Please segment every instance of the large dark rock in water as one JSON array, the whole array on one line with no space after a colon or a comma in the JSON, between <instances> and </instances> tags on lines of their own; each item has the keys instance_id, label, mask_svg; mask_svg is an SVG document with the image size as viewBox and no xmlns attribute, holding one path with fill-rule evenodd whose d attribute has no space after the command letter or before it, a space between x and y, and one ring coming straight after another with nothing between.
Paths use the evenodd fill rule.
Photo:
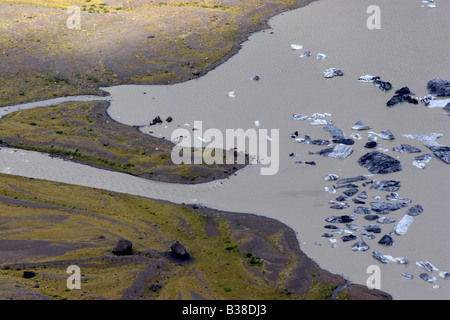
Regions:
<instances>
[{"instance_id":1,"label":"large dark rock in water","mask_svg":"<svg viewBox=\"0 0 450 320\"><path fill-rule=\"evenodd\" d=\"M113 254L120 256L126 255L130 255L132 250L132 242L128 240L124 239L120 239L117 244L115 248L112 251Z\"/></svg>"},{"instance_id":2,"label":"large dark rock in water","mask_svg":"<svg viewBox=\"0 0 450 320\"><path fill-rule=\"evenodd\" d=\"M188 252L182 244L177 241L173 244L172 244L171 248L172 252L175 256L179 258L186 259L189 257L189 253Z\"/></svg>"},{"instance_id":3,"label":"large dark rock in water","mask_svg":"<svg viewBox=\"0 0 450 320\"><path fill-rule=\"evenodd\" d=\"M450 96L450 81L439 78L435 78L435 79L429 81L426 88L430 94L433 94L439 96Z\"/></svg>"},{"instance_id":4,"label":"large dark rock in water","mask_svg":"<svg viewBox=\"0 0 450 320\"><path fill-rule=\"evenodd\" d=\"M383 174L395 172L398 172L402 170L401 163L397 160L390 156L377 151L373 151L364 155L357 160L358 164L368 169L371 173L378 174Z\"/></svg>"}]
</instances>

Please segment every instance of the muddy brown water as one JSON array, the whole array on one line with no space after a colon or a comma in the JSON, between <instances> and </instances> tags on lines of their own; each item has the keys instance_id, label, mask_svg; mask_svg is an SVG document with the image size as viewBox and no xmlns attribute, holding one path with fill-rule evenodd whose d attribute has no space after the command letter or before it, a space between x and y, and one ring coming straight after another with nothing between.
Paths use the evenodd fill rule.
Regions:
<instances>
[{"instance_id":1,"label":"muddy brown water","mask_svg":"<svg viewBox=\"0 0 450 320\"><path fill-rule=\"evenodd\" d=\"M421 154L430 152L421 142L405 138L401 134L444 134L437 142L444 145L450 145L449 116L441 109L403 103L391 108L384 107L397 89L407 86L419 97L427 94L426 85L429 80L438 77L450 79L449 59L450 45L448 41L450 1L438 1L435 9L424 7L420 1L377 1L381 14L381 29L369 30L366 24L371 1L321 0L305 7L276 16L269 22L272 28L252 35L237 55L203 77L180 84L165 86L119 86L104 89L112 94L108 112L113 119L126 124L144 126L142 130L167 139L176 128L186 128L196 138L197 131L192 131L194 121L202 121L203 129L214 128L221 130L242 128L245 129L279 129L279 172L274 175L260 175L260 165L251 165L229 179L198 185L177 185L154 182L56 159L41 154L3 148L0 152L0 169L6 173L90 186L176 202L197 203L223 210L254 213L277 219L295 230L302 250L323 268L343 276L352 282L365 284L370 275L366 269L373 264L380 267L381 289L393 295L395 299L450 299L450 284L435 271L428 273L437 277L436 283L428 283L418 277L426 271L416 266L414 262L427 260L443 271L450 271L448 228L450 221L446 200L449 188L447 164L435 158L422 170L410 163L416 154L403 154L390 150L396 145L407 143L422 149ZM413 200L409 205L421 204L425 212L415 218L408 232L402 236L392 235L395 246L387 247L376 244L382 236L391 232L393 224L381 225L382 231L374 240L364 240L372 248L365 252L352 252L350 242L342 242L338 234L335 248L321 235L329 230L323 228L327 217L351 213L355 205L343 210L332 210L329 203L342 193L330 194L323 189L332 184L321 177L333 172L345 178L360 175L379 180L393 179L401 181L399 195ZM311 120L292 120L292 114L311 115L318 112L332 114L327 117L348 136L356 131L350 129L357 120L371 126L373 132L389 129L397 139L390 141L378 139L382 151L402 161L403 171L390 174L370 176L368 171L357 164L357 159L371 150L363 149L369 131L356 132L364 139L355 141L354 152L346 159L335 159L308 154L325 148L301 144L288 136L298 130L300 138L308 134L314 139L329 139L330 135L320 126L311 125ZM358 81L358 77L368 74L379 76L393 85L393 90L384 92L372 84ZM408 257L409 263L405 265L394 263L382 264L371 256L374 249L395 257ZM344 71L344 76L325 79L322 72L333 66ZM157 114L163 119L171 115L175 121L155 126L146 126ZM377 195L383 199L387 192L378 192L365 188L369 195L368 203ZM406 208L386 216L401 219ZM359 216L354 223L360 226L371 223ZM297 53L311 50L312 56L300 58ZM303 50L292 50L290 44L303 44ZM401 278L402 272L413 274L413 280ZM294 163L297 161L314 161L316 166ZM316 53L325 53L326 59L316 60ZM256 75L261 78L258 82L249 79ZM235 97L227 96L229 91L235 91ZM289 153L298 153L299 157L289 157ZM255 119L261 123L260 127L255 127Z\"/></svg>"}]
</instances>

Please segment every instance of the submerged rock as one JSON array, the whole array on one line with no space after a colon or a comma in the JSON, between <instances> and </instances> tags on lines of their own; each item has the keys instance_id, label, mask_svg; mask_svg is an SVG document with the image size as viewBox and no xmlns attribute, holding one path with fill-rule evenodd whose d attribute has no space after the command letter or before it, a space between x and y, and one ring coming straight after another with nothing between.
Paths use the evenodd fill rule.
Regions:
<instances>
[{"instance_id":1,"label":"submerged rock","mask_svg":"<svg viewBox=\"0 0 450 320\"><path fill-rule=\"evenodd\" d=\"M330 148L324 149L316 153L310 152L310 154L318 154L322 156L331 157L341 159L347 158L353 152L353 148L347 145L342 144L338 144Z\"/></svg>"},{"instance_id":2,"label":"submerged rock","mask_svg":"<svg viewBox=\"0 0 450 320\"><path fill-rule=\"evenodd\" d=\"M439 96L450 96L450 81L439 78L435 78L435 79L430 80L427 84L426 88L430 94L436 95Z\"/></svg>"},{"instance_id":3,"label":"submerged rock","mask_svg":"<svg viewBox=\"0 0 450 320\"><path fill-rule=\"evenodd\" d=\"M396 224L394 226L394 232L399 235L403 235L406 234L407 230L414 220L414 219L412 216L408 215L404 215L402 219Z\"/></svg>"},{"instance_id":4,"label":"submerged rock","mask_svg":"<svg viewBox=\"0 0 450 320\"><path fill-rule=\"evenodd\" d=\"M402 144L400 145L395 147L391 150L396 151L402 153L416 153L421 152L421 150L413 146L406 144Z\"/></svg>"},{"instance_id":5,"label":"submerged rock","mask_svg":"<svg viewBox=\"0 0 450 320\"><path fill-rule=\"evenodd\" d=\"M424 142L424 145L432 151L434 155L441 159L443 161L448 164L450 164L450 147L441 145L433 141L428 141Z\"/></svg>"},{"instance_id":6,"label":"submerged rock","mask_svg":"<svg viewBox=\"0 0 450 320\"><path fill-rule=\"evenodd\" d=\"M376 174L383 174L397 172L401 171L402 169L400 162L392 157L388 155L381 153L377 151L373 151L364 155L357 160L358 164L364 167L369 170L369 172Z\"/></svg>"}]
</instances>

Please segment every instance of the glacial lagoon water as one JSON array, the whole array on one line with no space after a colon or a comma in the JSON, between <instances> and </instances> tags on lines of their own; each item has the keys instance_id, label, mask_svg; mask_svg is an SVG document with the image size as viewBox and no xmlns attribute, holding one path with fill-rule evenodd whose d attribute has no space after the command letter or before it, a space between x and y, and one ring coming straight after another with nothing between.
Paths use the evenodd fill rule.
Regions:
<instances>
[{"instance_id":1,"label":"glacial lagoon water","mask_svg":"<svg viewBox=\"0 0 450 320\"><path fill-rule=\"evenodd\" d=\"M449 59L450 45L448 40L450 1L437 1L434 9L424 7L420 1L399 0L395 1L381 0L376 3L381 10L381 29L367 29L368 9L373 1L320 0L305 7L276 16L270 22L271 28L252 35L237 55L203 77L183 83L165 86L128 85L106 88L111 105L107 112L115 120L125 124L143 126L141 131L169 139L176 128L192 130L194 121L202 121L203 128L232 129L278 129L280 133L279 172L275 175L260 176L260 165L251 165L228 179L197 185L176 185L144 180L124 174L97 169L31 152L2 148L0 152L0 170L5 173L83 185L177 202L197 203L222 210L253 213L277 219L293 228L297 233L301 249L323 268L343 276L352 282L365 284L370 275L367 271L371 265L379 265L381 272L381 289L393 295L395 299L450 299L450 284L434 271L429 273L437 277L436 283L428 283L418 277L426 271L416 266L415 262L428 260L442 271L450 271L448 227L450 220L446 200L449 188L448 165L435 157L422 170L411 163L416 154L402 154L391 149L405 142L422 150L421 154L430 152L422 142L405 138L403 134L443 134L438 143L450 145L449 117L442 109L404 103L387 109L386 103L398 89L406 85L419 97L427 94L426 85L429 80L438 77L450 79ZM331 216L350 214L355 206L342 210L331 209L329 202L339 196L343 189L332 195L323 189L334 184L321 177L333 172L344 178L363 175L376 180L400 180L399 197L412 199L409 207L420 203L425 211L416 217L404 236L392 235L394 246L388 247L377 244L379 238L393 231L393 224L381 225L382 231L374 240L364 240L372 248L365 252L352 252L352 242L343 242L338 234L335 248L322 234L327 232L325 219ZM335 159L309 154L325 148L296 142L289 135L297 130L300 138L309 135L313 139L331 139L321 125L311 125L314 113L321 113L348 136L357 132L362 138L353 145L354 152L345 159ZM358 120L368 125L374 133L389 129L396 138L389 141L378 138L380 150L401 161L403 171L384 175L373 175L357 164L358 158L371 150L363 149L369 133L350 129ZM359 82L358 77L372 74L392 83L393 90L385 92L370 83ZM394 257L408 257L408 264L381 263L371 256L376 249ZM341 69L345 75L326 79L323 72L332 67ZM174 120L170 123L147 126L158 114L163 119L172 116ZM386 193L367 188L367 207L373 196L385 197ZM400 221L407 208L387 215ZM358 214L355 223L361 228L370 223ZM307 120L293 120L292 114L309 115ZM402 272L413 274L413 279L402 278ZM301 50L292 50L291 44L303 45ZM327 55L324 59L315 59L318 52ZM311 56L298 57L304 51L311 51ZM308 165L297 161L314 161L317 165ZM257 81L249 79L256 75L261 78ZM236 92L233 98L227 94L231 91Z\"/></svg>"}]
</instances>

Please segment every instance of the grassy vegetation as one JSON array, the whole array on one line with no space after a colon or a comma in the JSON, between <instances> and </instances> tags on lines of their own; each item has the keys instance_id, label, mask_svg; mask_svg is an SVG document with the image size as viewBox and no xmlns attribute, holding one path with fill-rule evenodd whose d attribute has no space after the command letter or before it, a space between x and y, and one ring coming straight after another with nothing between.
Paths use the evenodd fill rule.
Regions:
<instances>
[{"instance_id":1,"label":"grassy vegetation","mask_svg":"<svg viewBox=\"0 0 450 320\"><path fill-rule=\"evenodd\" d=\"M276 283L268 283L251 271L253 267L244 266L249 257L238 249L246 242L233 236L226 219L215 219L216 231L214 235L207 236L205 226L209 218L193 210L144 198L123 194L112 193L90 188L6 175L0 175L0 196L20 203L6 203L0 200L1 239L24 241L48 241L48 255L17 258L0 263L0 274L3 286L18 287L40 293L56 299L94 299L100 297L117 300L149 263L137 257L153 257L152 263L164 266L157 275L144 282L144 298L177 299L179 295L190 300L192 291L209 299L296 299L305 298L289 294ZM193 258L190 262L181 264L164 259L162 254L170 250L170 245L177 240L182 243ZM111 259L111 251L119 238L126 238L133 242L134 260L123 258L122 263ZM68 276L66 269L69 264L79 264L82 274L81 290L67 290L66 283ZM307 298L322 299L329 294L329 290L321 290L325 285L314 284ZM69 246L66 252L51 256L51 251L62 245ZM31 270L37 273L35 278L23 279L23 270ZM157 281L163 286L156 293L149 290L149 286ZM35 205L49 206L39 208ZM28 263L20 265L24 260Z\"/></svg>"},{"instance_id":2,"label":"grassy vegetation","mask_svg":"<svg viewBox=\"0 0 450 320\"><path fill-rule=\"evenodd\" d=\"M0 105L4 105L57 96L83 94L100 94L99 87L128 83L166 84L194 78L198 71L204 72L226 57L248 34L262 27L262 21L274 11L274 4L279 3L276 12L295 7L296 3L292 0L267 1L229 1L226 6L215 0L136 2L132 0L116 5L109 5L100 0L61 1L27 0L20 1L0 0L0 19L2 51L0 55L2 70L0 77ZM81 29L69 29L66 24L69 17L67 9L70 5L79 5L81 12ZM53 82L54 78L62 81Z\"/></svg>"},{"instance_id":3,"label":"grassy vegetation","mask_svg":"<svg viewBox=\"0 0 450 320\"><path fill-rule=\"evenodd\" d=\"M106 102L73 102L47 108L35 108L12 113L0 119L0 140L12 147L54 154L76 161L138 176L151 177L153 173L159 177L165 175L167 181L172 179L177 182L191 182L214 175L225 177L224 171L228 170L232 171L233 165L206 164L200 165L185 164L175 165L171 159L172 144L167 141L151 137L138 131L137 129L114 122L106 114Z\"/></svg>"}]
</instances>

